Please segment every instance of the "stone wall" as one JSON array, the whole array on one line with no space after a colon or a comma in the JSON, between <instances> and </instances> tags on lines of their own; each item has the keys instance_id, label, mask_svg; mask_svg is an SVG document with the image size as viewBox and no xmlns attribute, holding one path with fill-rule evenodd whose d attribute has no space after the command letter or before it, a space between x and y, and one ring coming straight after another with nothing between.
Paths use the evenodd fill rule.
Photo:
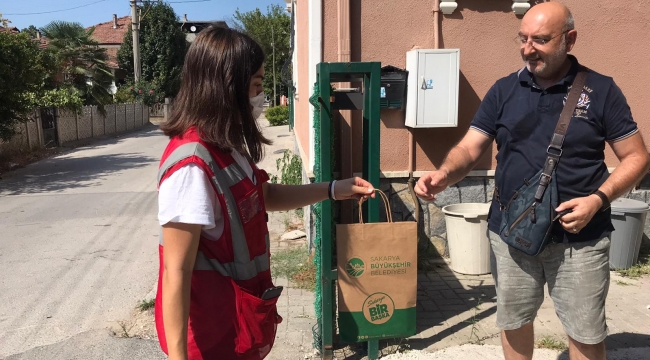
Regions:
<instances>
[{"instance_id":1,"label":"stone wall","mask_svg":"<svg viewBox=\"0 0 650 360\"><path fill-rule=\"evenodd\" d=\"M29 114L29 119L24 122L19 122L15 127L16 135L7 142L0 140L0 156L22 151L26 151L41 147L42 140L43 136L41 128L41 121L39 111Z\"/></svg>"},{"instance_id":2,"label":"stone wall","mask_svg":"<svg viewBox=\"0 0 650 360\"><path fill-rule=\"evenodd\" d=\"M110 135L144 126L149 123L149 108L141 104L115 104L105 106L105 115L101 114L96 106L85 106L79 114L72 111L58 110L56 119L57 123L56 129L58 138L58 145L62 145L80 140ZM11 153L45 147L45 142L40 115L40 110L35 110L28 121L16 124L16 134L11 140L4 142L0 141L0 155L6 155Z\"/></svg>"},{"instance_id":3,"label":"stone wall","mask_svg":"<svg viewBox=\"0 0 650 360\"><path fill-rule=\"evenodd\" d=\"M117 104L105 106L105 115L101 114L96 106L87 106L83 108L81 113L77 114L69 111L59 111L57 119L57 125L59 133L59 144L62 145L74 141L118 133L134 129L139 128L149 123L149 112L147 107L140 104Z\"/></svg>"},{"instance_id":4,"label":"stone wall","mask_svg":"<svg viewBox=\"0 0 650 360\"><path fill-rule=\"evenodd\" d=\"M442 256L448 256L447 235L445 220L442 208L447 205L459 203L485 203L491 201L494 190L494 181L492 177L470 177L448 188L436 197L436 201L429 203L418 199L420 209L420 242L430 242ZM408 187L407 179L381 179L381 189L390 197L392 214L395 221L415 221L415 213L414 202ZM625 197L644 202L650 204L650 190L631 190ZM644 231L645 235L644 241L649 241L650 229L650 219L646 219ZM379 213L383 220L385 216L382 208Z\"/></svg>"}]
</instances>

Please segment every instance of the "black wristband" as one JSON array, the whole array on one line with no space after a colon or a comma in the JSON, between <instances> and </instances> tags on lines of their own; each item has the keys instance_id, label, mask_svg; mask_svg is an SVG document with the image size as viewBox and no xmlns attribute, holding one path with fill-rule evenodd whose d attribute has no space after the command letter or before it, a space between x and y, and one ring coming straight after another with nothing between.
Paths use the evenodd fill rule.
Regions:
<instances>
[{"instance_id":1,"label":"black wristband","mask_svg":"<svg viewBox=\"0 0 650 360\"><path fill-rule=\"evenodd\" d=\"M328 197L330 200L334 200L334 198L332 196L332 187L334 183L334 181L330 181L327 192L328 196Z\"/></svg>"},{"instance_id":2,"label":"black wristband","mask_svg":"<svg viewBox=\"0 0 650 360\"><path fill-rule=\"evenodd\" d=\"M610 202L606 195L601 191L597 189L592 194L592 195L596 195L601 199L602 203L602 205L599 211L605 211L611 207Z\"/></svg>"}]
</instances>

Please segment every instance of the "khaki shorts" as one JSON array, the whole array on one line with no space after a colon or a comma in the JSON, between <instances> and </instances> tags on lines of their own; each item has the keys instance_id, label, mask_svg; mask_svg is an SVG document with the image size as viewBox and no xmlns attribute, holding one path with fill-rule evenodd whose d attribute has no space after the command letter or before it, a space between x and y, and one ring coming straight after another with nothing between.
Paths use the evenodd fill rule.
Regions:
<instances>
[{"instance_id":1,"label":"khaki shorts","mask_svg":"<svg viewBox=\"0 0 650 360\"><path fill-rule=\"evenodd\" d=\"M495 281L497 296L497 326L504 330L513 330L533 321L544 299L544 285L548 284L549 293L554 303L555 309L567 335L580 343L589 344L598 344L606 338L607 332L605 313L605 302L610 283L609 262L610 237L598 240L568 244L560 243L549 244L539 256L533 257L510 247L495 233L489 232L492 250L491 257L491 270Z\"/></svg>"}]
</instances>

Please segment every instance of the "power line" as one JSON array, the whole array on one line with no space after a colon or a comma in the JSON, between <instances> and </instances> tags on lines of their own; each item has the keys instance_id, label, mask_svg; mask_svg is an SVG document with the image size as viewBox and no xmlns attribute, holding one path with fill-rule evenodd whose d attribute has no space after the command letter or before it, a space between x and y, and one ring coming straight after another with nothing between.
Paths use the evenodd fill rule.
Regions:
<instances>
[{"instance_id":1,"label":"power line","mask_svg":"<svg viewBox=\"0 0 650 360\"><path fill-rule=\"evenodd\" d=\"M163 1L166 3L180 4L183 3L190 3L209 2L214 0L187 0L185 1ZM145 0L136 0L136 2L140 3L144 3ZM158 0L158 2L161 2L161 0ZM153 0L149 0L151 1Z\"/></svg>"},{"instance_id":2,"label":"power line","mask_svg":"<svg viewBox=\"0 0 650 360\"><path fill-rule=\"evenodd\" d=\"M209 2L214 0L189 0L185 1L172 1L167 3L173 3L177 4L184 3L192 3L205 2Z\"/></svg>"},{"instance_id":3,"label":"power line","mask_svg":"<svg viewBox=\"0 0 650 360\"><path fill-rule=\"evenodd\" d=\"M105 0L99 0L88 4L82 5L75 7L65 9L50 11L43 12L25 13L4 14L2 15L11 16L19 16L34 15L45 14L61 12L72 10L96 4L102 2L107 1Z\"/></svg>"}]
</instances>

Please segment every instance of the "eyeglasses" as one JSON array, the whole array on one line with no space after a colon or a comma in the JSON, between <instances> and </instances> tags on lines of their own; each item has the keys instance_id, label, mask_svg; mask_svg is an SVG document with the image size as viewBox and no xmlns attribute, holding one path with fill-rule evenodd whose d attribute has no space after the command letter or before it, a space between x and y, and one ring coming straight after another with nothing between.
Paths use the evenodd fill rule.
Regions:
<instances>
[{"instance_id":1,"label":"eyeglasses","mask_svg":"<svg viewBox=\"0 0 650 360\"><path fill-rule=\"evenodd\" d=\"M518 45L522 47L526 45L526 44L530 42L532 47L539 46L543 46L545 45L554 39L569 32L571 30L566 30L550 38L544 36L538 37L530 37L530 38L526 36L518 35L514 40Z\"/></svg>"}]
</instances>

